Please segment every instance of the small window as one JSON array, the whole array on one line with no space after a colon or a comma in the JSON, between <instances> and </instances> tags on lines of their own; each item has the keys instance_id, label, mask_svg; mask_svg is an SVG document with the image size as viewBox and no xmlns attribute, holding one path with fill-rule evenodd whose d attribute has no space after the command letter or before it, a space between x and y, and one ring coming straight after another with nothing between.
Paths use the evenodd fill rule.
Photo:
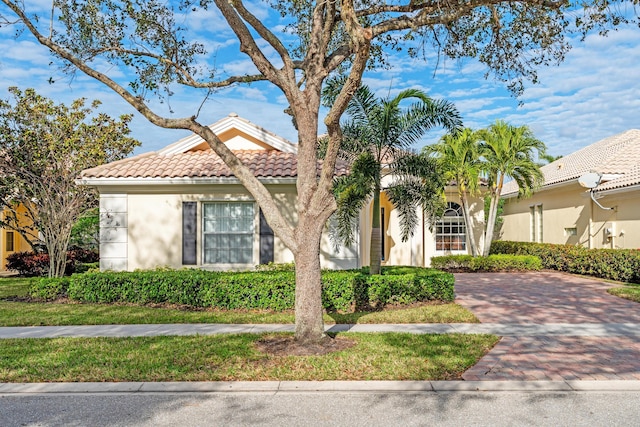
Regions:
<instances>
[{"instance_id":1,"label":"small window","mask_svg":"<svg viewBox=\"0 0 640 427\"><path fill-rule=\"evenodd\" d=\"M565 236L577 236L577 228L575 227L572 227L568 228L564 228Z\"/></svg>"},{"instance_id":2,"label":"small window","mask_svg":"<svg viewBox=\"0 0 640 427\"><path fill-rule=\"evenodd\" d=\"M9 252L13 252L15 250L14 245L14 232L6 232L5 237L5 251Z\"/></svg>"}]
</instances>

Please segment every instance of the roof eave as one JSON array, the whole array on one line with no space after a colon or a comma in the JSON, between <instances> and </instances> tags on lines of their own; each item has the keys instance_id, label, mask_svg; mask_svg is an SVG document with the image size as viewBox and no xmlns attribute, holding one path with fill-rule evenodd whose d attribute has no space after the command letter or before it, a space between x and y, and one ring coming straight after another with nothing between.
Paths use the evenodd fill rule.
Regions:
<instances>
[{"instance_id":1,"label":"roof eave","mask_svg":"<svg viewBox=\"0 0 640 427\"><path fill-rule=\"evenodd\" d=\"M166 178L145 178L141 177L127 178L101 177L103 178L80 178L75 181L76 185L91 186L123 186L121 187L136 185L136 186L145 185L153 186L168 185L201 185L224 184L241 184L240 180L234 177L188 177ZM298 178L294 177L259 177L258 180L264 184L295 184Z\"/></svg>"}]
</instances>

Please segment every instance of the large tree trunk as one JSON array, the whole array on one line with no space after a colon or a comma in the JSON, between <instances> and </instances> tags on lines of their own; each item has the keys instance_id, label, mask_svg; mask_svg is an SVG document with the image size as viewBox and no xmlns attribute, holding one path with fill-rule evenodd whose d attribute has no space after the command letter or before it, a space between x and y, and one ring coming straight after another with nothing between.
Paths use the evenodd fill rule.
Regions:
<instances>
[{"instance_id":1,"label":"large tree trunk","mask_svg":"<svg viewBox=\"0 0 640 427\"><path fill-rule=\"evenodd\" d=\"M316 342L325 338L323 317L320 258L320 244L322 229L303 220L299 224L297 230L298 236L302 236L298 250L294 253L296 286L295 291L295 339L302 343Z\"/></svg>"},{"instance_id":2,"label":"large tree trunk","mask_svg":"<svg viewBox=\"0 0 640 427\"><path fill-rule=\"evenodd\" d=\"M314 93L308 93L304 103L292 103L298 128L298 159L297 202L298 222L295 228L295 247L291 248L294 256L296 277L295 304L295 340L302 343L318 342L326 338L324 331L321 278L320 251L322 233L327 220L335 210L336 205L332 190L335 167L335 157L325 159L321 176L317 176L317 141L318 115L314 113L319 107L320 93L319 89Z\"/></svg>"}]
</instances>

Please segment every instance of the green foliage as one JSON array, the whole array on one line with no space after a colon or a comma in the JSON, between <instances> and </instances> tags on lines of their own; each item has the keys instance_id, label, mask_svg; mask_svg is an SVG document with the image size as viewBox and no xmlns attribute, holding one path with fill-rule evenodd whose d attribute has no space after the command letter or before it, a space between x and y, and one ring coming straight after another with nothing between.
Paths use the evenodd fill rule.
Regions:
<instances>
[{"instance_id":1,"label":"green foliage","mask_svg":"<svg viewBox=\"0 0 640 427\"><path fill-rule=\"evenodd\" d=\"M86 210L96 204L96 190L87 186L79 186L74 183L82 170L126 157L141 143L129 137L131 115L122 115L117 120L103 113L95 114L100 102L95 100L88 107L84 98L75 100L70 106L58 104L38 94L32 89L21 90L15 87L9 87L13 99L0 101L0 167L0 209L6 209L6 213L0 220L0 225L17 231L32 244L42 239L50 256L49 276L60 276L64 274L66 253L73 225Z\"/></svg>"},{"instance_id":2,"label":"green foliage","mask_svg":"<svg viewBox=\"0 0 640 427\"><path fill-rule=\"evenodd\" d=\"M553 244L525 242L497 241L491 246L492 253L535 255L541 259L543 268L578 274L588 275L606 279L635 283L640 283L640 250L632 249L628 250L620 249L588 249L581 246Z\"/></svg>"},{"instance_id":3,"label":"green foliage","mask_svg":"<svg viewBox=\"0 0 640 427\"><path fill-rule=\"evenodd\" d=\"M43 279L37 283L37 289L43 288L48 291L38 291L45 299L67 294L71 299L91 303L105 303L126 302L139 304L164 303L225 309L265 309L279 311L293 309L295 299L295 277L293 271L227 272L214 272L195 270L161 270L126 272L90 272L74 275L67 279ZM328 311L351 312L356 310L380 308L388 304L409 303L424 301L454 301L454 277L450 274L430 269L405 267L401 269L385 269L382 275L369 276L365 271L323 271L322 276L322 292L323 308Z\"/></svg>"},{"instance_id":4,"label":"green foliage","mask_svg":"<svg viewBox=\"0 0 640 427\"><path fill-rule=\"evenodd\" d=\"M505 179L511 178L518 184L519 197L528 197L545 181L539 165L535 161L538 154L545 152L546 148L545 144L536 138L531 130L526 126L513 126L501 120L497 121L486 129L479 131L480 137L483 141L480 147L480 152L484 159L483 170L487 175L489 191L488 195L490 200L488 212L486 219L484 256L489 255L494 233L500 198Z\"/></svg>"},{"instance_id":5,"label":"green foliage","mask_svg":"<svg viewBox=\"0 0 640 427\"><path fill-rule=\"evenodd\" d=\"M40 278L42 279L32 281L29 290L29 295L34 298L45 300L53 300L67 295L70 281L68 277L63 278Z\"/></svg>"},{"instance_id":6,"label":"green foliage","mask_svg":"<svg viewBox=\"0 0 640 427\"><path fill-rule=\"evenodd\" d=\"M69 244L72 246L79 247L85 249L97 250L99 247L100 239L99 208L95 207L82 214L73 226L71 230L71 234Z\"/></svg>"},{"instance_id":7,"label":"green foliage","mask_svg":"<svg viewBox=\"0 0 640 427\"><path fill-rule=\"evenodd\" d=\"M435 257L431 258L431 264L433 268L447 271L468 272L493 272L516 271L536 271L542 269L542 262L537 256L529 255L499 255L493 254L486 257L473 257L469 255L454 255Z\"/></svg>"},{"instance_id":8,"label":"green foliage","mask_svg":"<svg viewBox=\"0 0 640 427\"><path fill-rule=\"evenodd\" d=\"M295 271L295 265L293 262L285 263L280 263L268 262L270 263L256 265L255 270L258 271Z\"/></svg>"},{"instance_id":9,"label":"green foliage","mask_svg":"<svg viewBox=\"0 0 640 427\"><path fill-rule=\"evenodd\" d=\"M340 155L350 163L350 174L335 179L334 188L337 204L336 217L339 240L347 245L352 244L355 225L362 210L373 199L372 229L380 229L380 194L383 190L398 213L402 240L406 241L413 233L419 222L418 207L431 219L435 219L441 214L444 183L433 159L427 155L412 153L410 147L417 142L433 127L442 126L451 132L456 132L463 126L459 113L453 104L444 100L434 100L421 91L414 89L403 90L396 97L384 99L377 98L367 86L359 86L347 108L348 120L341 125L343 141ZM335 79L329 81L323 93L325 105L332 106L346 79ZM378 274L381 256L378 244L372 239L371 261L372 273ZM391 178L385 187L381 186L385 177Z\"/></svg>"}]
</instances>

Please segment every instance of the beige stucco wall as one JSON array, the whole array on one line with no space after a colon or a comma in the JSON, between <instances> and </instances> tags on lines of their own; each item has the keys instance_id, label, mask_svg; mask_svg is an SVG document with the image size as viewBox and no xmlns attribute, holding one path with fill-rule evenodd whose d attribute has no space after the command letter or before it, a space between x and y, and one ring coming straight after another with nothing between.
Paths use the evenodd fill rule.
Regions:
<instances>
[{"instance_id":1,"label":"beige stucco wall","mask_svg":"<svg viewBox=\"0 0 640 427\"><path fill-rule=\"evenodd\" d=\"M615 210L610 211L601 209L594 204L593 209L593 220L591 229L592 233L592 247L620 248L621 249L640 249L640 188L633 191L614 193L604 193L602 198L598 198L598 202L605 207L615 207ZM607 233L606 229L610 229L611 233Z\"/></svg>"},{"instance_id":2,"label":"beige stucco wall","mask_svg":"<svg viewBox=\"0 0 640 427\"><path fill-rule=\"evenodd\" d=\"M604 193L597 200L605 207L616 207L616 210L605 210L596 205L591 199L588 192L575 181L557 187L539 191L530 198L524 199L510 198L505 201L503 217L504 221L500 236L501 240L522 241L531 241L530 207L542 206L542 243L571 244L594 248L640 248L640 191L628 191L616 193ZM572 228L577 230L576 236L567 232ZM611 235L604 230L611 229Z\"/></svg>"},{"instance_id":3,"label":"beige stucco wall","mask_svg":"<svg viewBox=\"0 0 640 427\"><path fill-rule=\"evenodd\" d=\"M383 265L400 265L429 266L431 257L444 255L444 252L436 251L435 236L434 232L423 216L421 209L416 210L420 221L413 234L405 243L401 238L398 214L384 194L381 194L381 206L385 211L383 236L385 249ZM479 197L473 197L471 205L472 225L468 228L467 239L473 237L481 248L483 241L484 214L483 199ZM369 209L364 212L360 220L360 252L363 266L369 265L370 255L370 240L372 208L371 203ZM461 204L456 189L448 187L445 192L446 201ZM471 253L467 243L467 253Z\"/></svg>"},{"instance_id":4,"label":"beige stucco wall","mask_svg":"<svg viewBox=\"0 0 640 427\"><path fill-rule=\"evenodd\" d=\"M542 242L560 244L585 244L588 240L588 231L590 210L589 195L576 182L547 190L536 192L532 197L524 199L510 198L505 200L503 216L504 221L498 237L502 240L523 241L531 241L531 210L532 206L538 213L540 204L542 208ZM577 235L571 235L564 230L573 228L577 229Z\"/></svg>"},{"instance_id":5,"label":"beige stucco wall","mask_svg":"<svg viewBox=\"0 0 640 427\"><path fill-rule=\"evenodd\" d=\"M127 194L111 193L105 188L101 188L101 217L117 218L120 213L109 214L107 205L118 211L126 210L126 218L119 219L119 226L110 228L103 227L103 235L106 239L101 247L101 268L119 270L151 269L161 267L182 268L182 202L246 201L252 202L254 198L240 185L231 185L183 185L136 187L127 187ZM321 251L321 260L323 268L354 268L358 266L357 254L344 250L337 254L334 250L327 233L323 237ZM297 222L295 184L266 185L280 208L281 213L292 223ZM200 267L222 269L233 269L252 268L252 265L228 265L208 266L202 264L202 205L199 203L197 212L198 264L190 267ZM293 261L293 254L275 234L274 239L274 263L285 263ZM254 245L253 264L259 264L259 211L256 203L254 225ZM111 196L117 203L109 202Z\"/></svg>"}]
</instances>

